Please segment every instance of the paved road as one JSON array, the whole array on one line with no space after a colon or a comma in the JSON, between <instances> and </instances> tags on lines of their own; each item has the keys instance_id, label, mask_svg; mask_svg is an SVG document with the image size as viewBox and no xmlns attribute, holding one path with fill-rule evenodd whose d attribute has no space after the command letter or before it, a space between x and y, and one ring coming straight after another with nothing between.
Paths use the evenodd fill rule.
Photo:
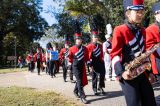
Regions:
<instances>
[{"instance_id":1,"label":"paved road","mask_svg":"<svg viewBox=\"0 0 160 106\"><path fill-rule=\"evenodd\" d=\"M39 75L38 77L37 73L23 72L15 72L17 73L1 74L0 75L0 86L2 87L17 86L24 87L28 87L47 90L52 90L57 93L59 93L67 97L72 98L80 102L80 100L76 99L74 95L73 96L74 83L71 83L68 79L68 82L63 82L63 80L62 73L57 74L55 78L52 78L44 73L41 73L40 77ZM106 95L104 96L94 96L91 87L91 82L84 88L87 96L87 100L89 100L89 104L85 105L88 106L126 106L123 94L120 87L118 82L116 81L106 81L106 87L104 90L106 91ZM160 102L160 85L154 87L155 95L158 101L159 100ZM90 77L87 78L90 79Z\"/></svg>"}]
</instances>

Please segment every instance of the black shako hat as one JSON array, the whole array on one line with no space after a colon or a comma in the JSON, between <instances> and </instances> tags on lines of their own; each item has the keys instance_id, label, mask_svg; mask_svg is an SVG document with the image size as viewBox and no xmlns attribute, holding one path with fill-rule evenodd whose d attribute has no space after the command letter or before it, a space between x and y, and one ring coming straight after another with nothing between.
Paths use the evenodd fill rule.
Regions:
<instances>
[{"instance_id":1,"label":"black shako hat","mask_svg":"<svg viewBox=\"0 0 160 106\"><path fill-rule=\"evenodd\" d=\"M64 35L65 44L69 44L70 43L69 40L69 35L67 34Z\"/></svg>"},{"instance_id":2,"label":"black shako hat","mask_svg":"<svg viewBox=\"0 0 160 106\"><path fill-rule=\"evenodd\" d=\"M152 8L152 12L156 14L159 13L160 13L160 2L156 2L158 3L153 4Z\"/></svg>"},{"instance_id":3,"label":"black shako hat","mask_svg":"<svg viewBox=\"0 0 160 106\"><path fill-rule=\"evenodd\" d=\"M143 10L144 8L144 0L123 0L123 6L125 11L128 10Z\"/></svg>"},{"instance_id":4,"label":"black shako hat","mask_svg":"<svg viewBox=\"0 0 160 106\"><path fill-rule=\"evenodd\" d=\"M78 38L82 39L82 35L80 26L78 20L75 20L73 23L74 34L74 38L76 39L80 39Z\"/></svg>"},{"instance_id":5,"label":"black shako hat","mask_svg":"<svg viewBox=\"0 0 160 106\"><path fill-rule=\"evenodd\" d=\"M91 31L92 38L93 37L97 37L98 39L99 35L98 26L98 22L96 18L97 17L93 17L90 25Z\"/></svg>"}]
</instances>

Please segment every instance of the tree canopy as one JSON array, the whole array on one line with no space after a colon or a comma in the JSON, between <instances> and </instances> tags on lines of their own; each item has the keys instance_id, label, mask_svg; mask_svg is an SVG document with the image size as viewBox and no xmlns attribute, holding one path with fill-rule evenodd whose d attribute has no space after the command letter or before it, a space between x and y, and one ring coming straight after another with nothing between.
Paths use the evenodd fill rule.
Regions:
<instances>
[{"instance_id":1,"label":"tree canopy","mask_svg":"<svg viewBox=\"0 0 160 106\"><path fill-rule=\"evenodd\" d=\"M3 56L14 55L14 53L15 41L17 44L17 51L19 51L17 55L21 55L25 53L28 49L29 50L31 45L33 41L39 39L43 36L44 32L44 30L48 25L44 18L43 19L40 15L40 11L42 11L42 6L41 8L42 0L1 0L0 3L0 51L4 51L0 53L1 58Z\"/></svg>"},{"instance_id":2,"label":"tree canopy","mask_svg":"<svg viewBox=\"0 0 160 106\"><path fill-rule=\"evenodd\" d=\"M80 22L84 36L90 34L90 27L89 27L92 17L95 16L97 17L98 23L100 27L99 28L100 36L103 42L105 40L104 36L106 32L106 27L105 29L106 24L111 24L113 28L118 25L122 24L124 21L125 17L123 7L123 3L122 5L123 0L66 0L66 3L62 6L64 6L64 10L58 14L53 14L55 15L58 22L57 26L58 32L57 32L59 36L65 36L63 35L67 32L71 36L73 36L74 32L73 33L73 29L71 26L72 21L75 19L76 19ZM146 15L145 13L144 21L142 24L146 27L151 23L154 21L153 16L151 13L151 8L152 4L159 0L145 0L145 9ZM65 1L63 0L59 0L59 2ZM51 10L54 11L56 10ZM54 1L56 0L52 0Z\"/></svg>"},{"instance_id":3,"label":"tree canopy","mask_svg":"<svg viewBox=\"0 0 160 106\"><path fill-rule=\"evenodd\" d=\"M0 60L3 56L14 55L14 51L15 43L17 46L18 55L22 55L23 54L33 46L34 47L38 44L33 42L39 39L43 36L50 37L55 41L56 37L60 37L60 41L58 42L62 43L62 39L66 33L70 36L70 41L73 43L74 30L73 23L74 20L78 20L80 24L82 31L84 40L84 44L90 42L90 24L92 20L93 17L96 17L100 34L100 37L103 42L105 39L104 35L106 34L106 24L111 24L113 28L118 25L119 25L123 22L125 18L123 8L122 1L124 0L53 0L53 2L58 4L58 9L55 8L57 7L49 7L48 9L48 13L50 13L56 17L58 23L53 24L50 28L44 18L40 17L40 12L44 9L40 6L42 5L42 0L1 0L0 3L0 51L4 51L0 53ZM143 25L146 27L151 23L154 21L153 15L151 11L151 7L153 3L154 3L159 0L145 0L145 11L146 13L144 19ZM43 0L43 3L47 1Z\"/></svg>"}]
</instances>

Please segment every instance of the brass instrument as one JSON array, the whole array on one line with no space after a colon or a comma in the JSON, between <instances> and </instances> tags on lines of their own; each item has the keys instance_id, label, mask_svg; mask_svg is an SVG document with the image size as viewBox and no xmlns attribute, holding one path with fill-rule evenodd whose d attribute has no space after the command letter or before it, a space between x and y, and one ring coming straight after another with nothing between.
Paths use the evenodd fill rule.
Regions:
<instances>
[{"instance_id":1,"label":"brass instrument","mask_svg":"<svg viewBox=\"0 0 160 106\"><path fill-rule=\"evenodd\" d=\"M144 71L152 69L151 68L151 64L149 58L150 55L154 52L160 47L160 43L158 43L155 45L149 50L144 53L143 53L138 57L137 57L132 61L128 63L130 64L126 64L125 67L125 71L130 71L132 79L133 78L134 79L135 78L144 72Z\"/></svg>"}]
</instances>

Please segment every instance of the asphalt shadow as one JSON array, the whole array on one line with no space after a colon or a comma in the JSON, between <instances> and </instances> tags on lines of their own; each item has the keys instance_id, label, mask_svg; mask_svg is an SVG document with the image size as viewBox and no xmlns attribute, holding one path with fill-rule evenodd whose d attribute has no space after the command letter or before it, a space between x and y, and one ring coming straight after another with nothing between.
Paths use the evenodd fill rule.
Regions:
<instances>
[{"instance_id":1,"label":"asphalt shadow","mask_svg":"<svg viewBox=\"0 0 160 106\"><path fill-rule=\"evenodd\" d=\"M88 100L88 103L91 103L96 101L103 100L109 98L113 98L121 96L123 96L123 92L121 91L112 91L110 92L105 92L105 95L86 95L87 97L96 96L97 98L92 99Z\"/></svg>"}]
</instances>

